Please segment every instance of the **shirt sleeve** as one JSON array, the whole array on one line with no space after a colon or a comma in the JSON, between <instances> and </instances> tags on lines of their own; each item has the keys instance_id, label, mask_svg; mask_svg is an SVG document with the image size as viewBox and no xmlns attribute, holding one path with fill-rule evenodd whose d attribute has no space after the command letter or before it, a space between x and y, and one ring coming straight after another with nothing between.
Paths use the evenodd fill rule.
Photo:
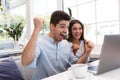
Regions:
<instances>
[{"instance_id":1,"label":"shirt sleeve","mask_svg":"<svg viewBox=\"0 0 120 80\"><path fill-rule=\"evenodd\" d=\"M75 64L78 58L72 53L74 52L71 52L70 55L70 60L68 60L72 63L70 64Z\"/></svg>"}]
</instances>

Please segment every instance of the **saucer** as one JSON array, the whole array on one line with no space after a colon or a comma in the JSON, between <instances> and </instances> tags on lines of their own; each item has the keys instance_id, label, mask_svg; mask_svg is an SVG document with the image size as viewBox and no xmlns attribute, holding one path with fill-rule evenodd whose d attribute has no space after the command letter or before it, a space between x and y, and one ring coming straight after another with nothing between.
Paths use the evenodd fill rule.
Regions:
<instances>
[{"instance_id":1,"label":"saucer","mask_svg":"<svg viewBox=\"0 0 120 80\"><path fill-rule=\"evenodd\" d=\"M86 77L78 79L74 77L74 76L69 79L70 80L93 80L92 76L93 78L93 74L89 73L87 73Z\"/></svg>"}]
</instances>

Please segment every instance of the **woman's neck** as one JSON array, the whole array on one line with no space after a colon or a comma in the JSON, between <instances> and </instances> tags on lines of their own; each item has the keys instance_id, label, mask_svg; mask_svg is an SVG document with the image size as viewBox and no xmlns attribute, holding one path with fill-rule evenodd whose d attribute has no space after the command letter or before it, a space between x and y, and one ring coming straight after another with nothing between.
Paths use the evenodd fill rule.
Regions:
<instances>
[{"instance_id":1,"label":"woman's neck","mask_svg":"<svg viewBox=\"0 0 120 80\"><path fill-rule=\"evenodd\" d=\"M80 44L80 41L77 39L73 39L72 43L76 44Z\"/></svg>"}]
</instances>

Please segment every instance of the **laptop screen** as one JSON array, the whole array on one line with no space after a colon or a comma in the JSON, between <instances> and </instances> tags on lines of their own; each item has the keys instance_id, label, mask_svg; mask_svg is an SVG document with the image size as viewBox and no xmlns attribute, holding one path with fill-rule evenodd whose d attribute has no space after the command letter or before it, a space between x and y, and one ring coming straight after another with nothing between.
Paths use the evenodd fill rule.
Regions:
<instances>
[{"instance_id":1,"label":"laptop screen","mask_svg":"<svg viewBox=\"0 0 120 80\"><path fill-rule=\"evenodd\" d=\"M120 35L106 35L105 34L104 39L101 51L99 63L98 65L96 74L100 74L106 72L120 67Z\"/></svg>"}]
</instances>

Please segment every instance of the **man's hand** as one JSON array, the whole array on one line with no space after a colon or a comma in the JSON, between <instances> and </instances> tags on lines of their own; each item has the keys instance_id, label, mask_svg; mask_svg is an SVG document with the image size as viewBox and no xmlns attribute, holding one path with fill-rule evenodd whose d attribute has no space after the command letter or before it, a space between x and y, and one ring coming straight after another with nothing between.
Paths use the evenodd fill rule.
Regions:
<instances>
[{"instance_id":1,"label":"man's hand","mask_svg":"<svg viewBox=\"0 0 120 80\"><path fill-rule=\"evenodd\" d=\"M42 29L42 27L45 21L43 18L39 17L35 17L34 20L34 25L36 30L41 31Z\"/></svg>"}]
</instances>

